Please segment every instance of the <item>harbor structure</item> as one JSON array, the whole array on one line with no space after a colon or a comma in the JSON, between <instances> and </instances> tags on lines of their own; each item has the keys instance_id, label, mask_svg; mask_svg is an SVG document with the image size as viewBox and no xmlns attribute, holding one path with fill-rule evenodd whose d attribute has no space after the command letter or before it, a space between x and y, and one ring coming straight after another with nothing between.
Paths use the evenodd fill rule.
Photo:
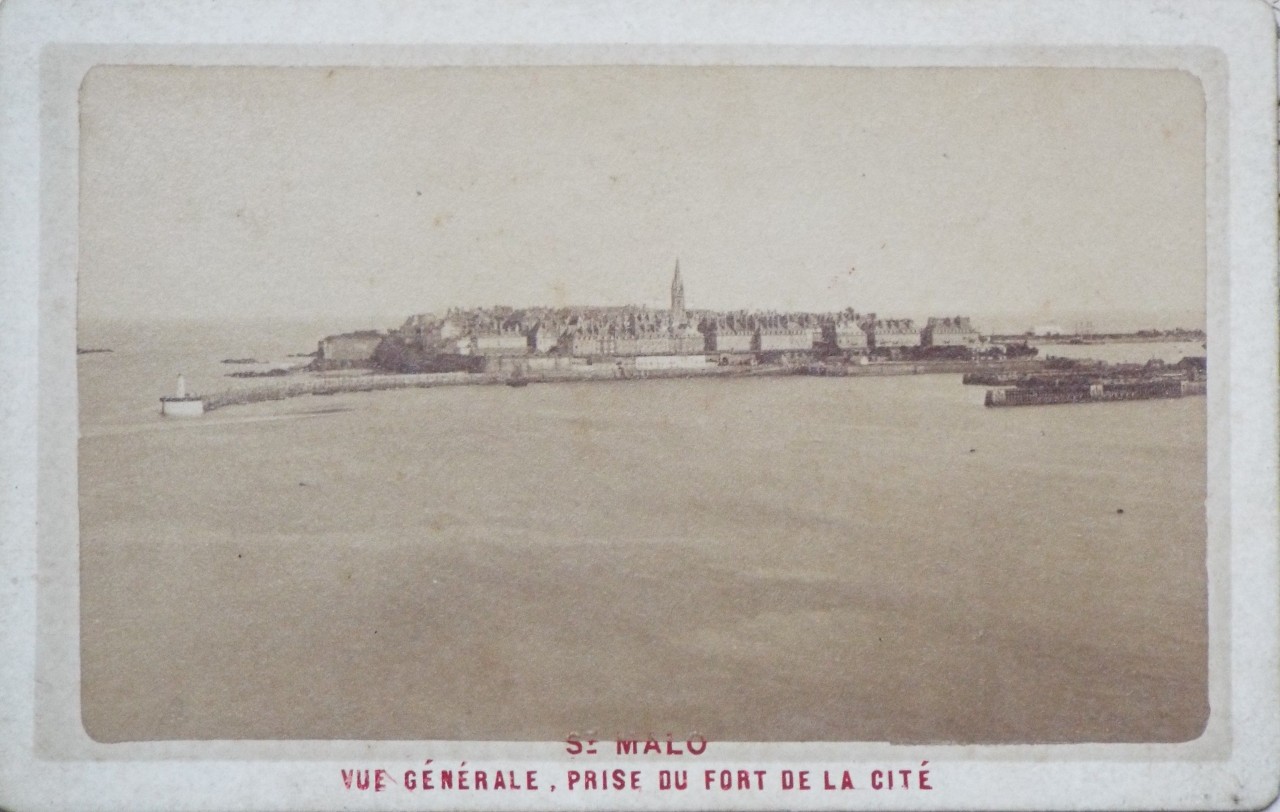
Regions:
<instances>
[{"instance_id":1,"label":"harbor structure","mask_svg":"<svg viewBox=\"0 0 1280 812\"><path fill-rule=\"evenodd\" d=\"M1070 359L1049 359L1045 369L1036 372L997 377L1001 388L987 390L984 401L987 407L1005 407L1174 398L1207 394L1207 370L1205 357L1185 357L1175 365L1153 360L1144 365L1130 364L1106 364L1098 362L1081 362ZM980 382L985 376L965 375L965 384Z\"/></svg>"},{"instance_id":2,"label":"harbor structure","mask_svg":"<svg viewBox=\"0 0 1280 812\"><path fill-rule=\"evenodd\" d=\"M178 373L174 396L160 397L161 407L161 415L169 417L190 417L203 415L205 411L205 403L204 399L188 392L184 374Z\"/></svg>"},{"instance_id":3,"label":"harbor structure","mask_svg":"<svg viewBox=\"0 0 1280 812\"><path fill-rule=\"evenodd\" d=\"M985 397L985 405L989 407L1002 407L1104 402L1130 400L1164 399L1206 394L1205 382L1166 380L1152 381L1096 383L1083 387L1041 388L1015 388L988 390Z\"/></svg>"}]
</instances>

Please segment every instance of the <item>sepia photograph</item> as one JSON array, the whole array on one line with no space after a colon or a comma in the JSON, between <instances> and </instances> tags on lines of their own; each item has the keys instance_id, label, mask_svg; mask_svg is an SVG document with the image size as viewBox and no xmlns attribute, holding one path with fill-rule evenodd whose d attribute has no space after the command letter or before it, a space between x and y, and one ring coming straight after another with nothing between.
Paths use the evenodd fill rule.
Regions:
<instances>
[{"instance_id":1,"label":"sepia photograph","mask_svg":"<svg viewBox=\"0 0 1280 812\"><path fill-rule=\"evenodd\" d=\"M1175 742L1198 738L1207 722L1205 95L1196 76L1169 70L586 66L389 69L108 66L90 70L81 88L79 300L81 638L83 723L94 740L332 738L558 740L573 732L609 738L694 733L714 741Z\"/></svg>"},{"instance_id":2,"label":"sepia photograph","mask_svg":"<svg viewBox=\"0 0 1280 812\"><path fill-rule=\"evenodd\" d=\"M1280 288L1277 284L1277 12L1261 0L1085 0L1059 8L1022 0L623 5L600 0L537 0L500 9L392 0L221 0L217 5L122 4L113 14L5 0L0 22L0 690L0 807L8 810L422 810L1266 809L1280 792Z\"/></svg>"}]
</instances>

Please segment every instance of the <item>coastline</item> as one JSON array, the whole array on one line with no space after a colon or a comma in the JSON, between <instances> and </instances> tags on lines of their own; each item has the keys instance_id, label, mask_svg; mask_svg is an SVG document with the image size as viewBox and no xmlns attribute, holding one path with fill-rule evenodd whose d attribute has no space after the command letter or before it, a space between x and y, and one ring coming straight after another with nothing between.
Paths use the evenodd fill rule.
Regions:
<instances>
[{"instance_id":1,"label":"coastline","mask_svg":"<svg viewBox=\"0 0 1280 812\"><path fill-rule=\"evenodd\" d=\"M249 403L280 400L309 395L324 396L346 393L447 386L476 386L603 382L619 383L644 380L681 378L768 377L809 374L849 377L868 377L935 374L966 374L992 371L1033 372L1045 369L1041 358L1009 361L940 361L884 362L861 365L761 364L746 366L709 366L703 369L672 369L628 370L623 375L613 364L586 364L570 368L545 370L515 378L508 374L489 372L401 373L374 373L354 376L340 375L268 383L226 390L199 396L208 411Z\"/></svg>"}]
</instances>

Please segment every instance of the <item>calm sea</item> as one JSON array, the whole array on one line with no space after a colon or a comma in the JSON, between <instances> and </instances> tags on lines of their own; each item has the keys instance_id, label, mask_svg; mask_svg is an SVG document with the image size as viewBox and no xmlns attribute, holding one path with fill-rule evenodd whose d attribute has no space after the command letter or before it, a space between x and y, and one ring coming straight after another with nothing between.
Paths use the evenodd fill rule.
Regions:
<instances>
[{"instance_id":1,"label":"calm sea","mask_svg":"<svg viewBox=\"0 0 1280 812\"><path fill-rule=\"evenodd\" d=\"M96 325L84 325L79 344L114 350L79 357L82 435L80 456L84 709L88 731L100 740L237 738L560 739L570 732L698 732L713 740L1164 741L1195 738L1206 719L1205 574L1205 402L1204 398L1001 410L982 408L982 388L962 387L958 374L886 378L772 378L477 387L340 395L227 408L193 421L162 420L156 406L180 371L195 392L234 386L225 357L298 364L333 325ZM1136 361L1204 354L1201 345L1047 346L1043 352Z\"/></svg>"}]
</instances>

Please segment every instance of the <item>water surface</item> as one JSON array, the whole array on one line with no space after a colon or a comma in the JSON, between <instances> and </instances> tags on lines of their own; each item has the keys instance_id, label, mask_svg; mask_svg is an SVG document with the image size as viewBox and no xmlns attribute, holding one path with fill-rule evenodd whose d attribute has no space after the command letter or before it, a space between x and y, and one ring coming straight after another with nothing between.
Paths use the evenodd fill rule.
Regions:
<instances>
[{"instance_id":1,"label":"water surface","mask_svg":"<svg viewBox=\"0 0 1280 812\"><path fill-rule=\"evenodd\" d=\"M711 740L1074 741L1175 741L1196 737L1207 719L1204 398L994 410L957 376L674 380L441 389L352 394L232 407L189 422L161 419L154 402L180 370L202 390L226 386L224 357L282 357L311 349L320 328L241 333L169 327L102 330L114 353L81 356L82 655L85 726L99 740L238 738L561 739L570 731L700 732ZM1197 348L1115 344L1113 360L1177 359Z\"/></svg>"}]
</instances>

